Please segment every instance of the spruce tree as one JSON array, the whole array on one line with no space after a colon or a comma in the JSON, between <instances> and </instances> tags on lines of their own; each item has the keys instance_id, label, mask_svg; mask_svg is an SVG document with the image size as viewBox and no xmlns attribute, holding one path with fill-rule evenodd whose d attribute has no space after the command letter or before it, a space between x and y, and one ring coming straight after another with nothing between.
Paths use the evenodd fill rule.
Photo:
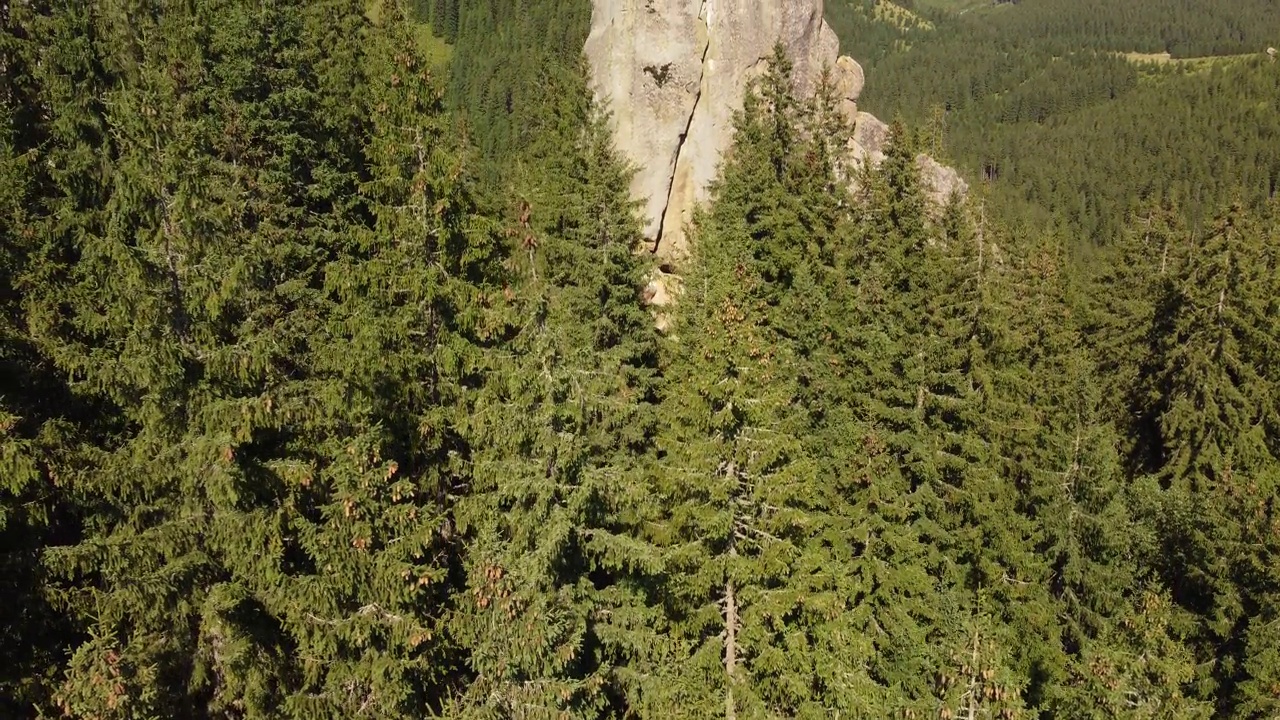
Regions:
<instances>
[{"instance_id":1,"label":"spruce tree","mask_svg":"<svg viewBox=\"0 0 1280 720\"><path fill-rule=\"evenodd\" d=\"M791 89L789 62L779 48L759 86L749 90L735 125L735 146L716 187L712 209L696 222L693 257L680 300L662 410L669 431L659 436L660 458L655 490L665 509L653 537L665 550L666 607L672 644L684 655L667 671L670 678L650 690L651 707L683 707L688 713L751 717L774 715L823 718L835 712L858 713L876 706L862 660L846 643L860 643L847 610L852 594L845 566L852 552L840 514L844 502L835 484L823 482L807 446L812 422L804 407L804 377L815 377L805 347L817 344L807 319L791 310L818 299L801 294L818 290L821 237L809 237L801 220L813 195L798 195L803 159L802 110Z\"/></svg>"},{"instance_id":2,"label":"spruce tree","mask_svg":"<svg viewBox=\"0 0 1280 720\"><path fill-rule=\"evenodd\" d=\"M60 543L75 532L74 509L65 494L62 479L67 466L73 466L95 416L93 409L71 394L64 379L32 342L23 313L23 277L32 259L44 186L40 148L46 129L42 111L45 100L32 63L38 47L30 35L33 16L27 7L0 8L0 67L5 68L0 83L0 593L7 603L0 626L0 652L7 660L0 674L0 714L14 718L33 717L38 706L47 706L56 684L62 646L74 640L77 628L59 608L49 589L39 556L48 545Z\"/></svg>"},{"instance_id":3,"label":"spruce tree","mask_svg":"<svg viewBox=\"0 0 1280 720\"><path fill-rule=\"evenodd\" d=\"M627 174L611 148L607 127L585 102L585 87L567 80L568 94L527 156L526 174L512 178L511 238L515 271L505 302L510 330L487 371L489 380L468 424L473 451L472 489L458 507L459 528L468 536L467 594L452 618L453 632L466 646L474 679L452 712L467 717L599 717L613 712L617 703L635 700L647 668L663 660L650 582L661 559L639 536L638 527L646 513L642 463L652 444L657 346L652 319L640 301L650 260L633 252L641 240L634 205L627 193Z\"/></svg>"},{"instance_id":4,"label":"spruce tree","mask_svg":"<svg viewBox=\"0 0 1280 720\"><path fill-rule=\"evenodd\" d=\"M1040 675L1032 689L1038 705L1069 716L1106 716L1134 712L1145 717L1203 717L1209 708L1185 697L1182 686L1193 676L1193 660L1173 627L1179 619L1158 579L1148 576L1135 560L1149 550L1149 537L1130 511L1115 427L1106 416L1096 367L1080 339L1079 321L1072 309L1070 267L1060 240L1051 235L1027 247L1024 258L1014 273L1019 289L1013 302L1017 310L1012 323L1021 338L1019 354L1027 360L1026 381L1007 388L1031 414L1025 415L1001 453L1010 461L1010 476L1021 491L1021 510L1036 523L1035 550L1044 561L1040 583L1049 589L1060 630L1041 654Z\"/></svg>"},{"instance_id":5,"label":"spruce tree","mask_svg":"<svg viewBox=\"0 0 1280 720\"><path fill-rule=\"evenodd\" d=\"M1157 474L1159 514L1151 519L1161 540L1157 562L1173 589L1177 603L1198 615L1201 625L1195 651L1207 671L1197 679L1202 697L1215 699L1218 711L1254 717L1273 711L1275 667L1267 639L1279 586L1275 572L1274 509L1280 460L1275 440L1276 284L1277 258L1265 239L1275 230L1265 229L1238 206L1231 206L1215 220L1205 237L1190 248L1185 264L1161 301L1158 327L1167 328L1158 339L1149 413L1158 418L1158 444L1151 453L1162 461Z\"/></svg>"},{"instance_id":6,"label":"spruce tree","mask_svg":"<svg viewBox=\"0 0 1280 720\"><path fill-rule=\"evenodd\" d=\"M56 192L30 272L29 318L38 345L83 389L115 407L114 432L68 480L86 513L83 541L46 553L69 606L91 629L69 661L58 703L69 716L170 717L214 712L250 717L351 717L363 712L390 718L418 713L457 678L441 620L455 556L448 498L464 477L466 449L455 428L468 388L477 383L476 347L488 337L482 302L498 248L472 208L461 162L451 149L439 99L407 30L392 12L385 28L368 27L362 2L250 4L227 2L154 3L125 15L117 8L59 9L45 25L49 47L77 48L78 28L99 39L92 60L54 54L47 66L55 134L50 142ZM61 87L64 68L98 70L75 96Z\"/></svg>"},{"instance_id":7,"label":"spruce tree","mask_svg":"<svg viewBox=\"0 0 1280 720\"><path fill-rule=\"evenodd\" d=\"M1013 250L984 224L951 217L940 242L925 251L921 287L933 289L922 305L922 333L934 341L916 351L912 361L921 379L914 396L912 437L920 457L912 466L914 495L929 523L928 540L942 550L946 560L938 567L944 587L952 588L958 605L942 624L939 700L957 715L980 710L1018 717L1032 671L1049 642L1045 635L1054 632L1041 583L1042 570L1033 550L1034 524L1022 513L1020 493L1007 452L1023 410L1011 395L1012 386L1025 380L1026 369L1012 324L1008 267Z\"/></svg>"},{"instance_id":8,"label":"spruce tree","mask_svg":"<svg viewBox=\"0 0 1280 720\"><path fill-rule=\"evenodd\" d=\"M1168 282L1173 278L1182 260L1180 254L1189 234L1176 203L1166 201L1134 217L1108 252L1102 270L1092 281L1091 303L1085 309L1084 338L1096 358L1108 414L1124 437L1146 437L1136 446L1126 448L1126 463L1141 471L1150 470L1155 459L1138 455L1144 447L1149 447L1156 420L1142 412L1149 401L1142 396L1147 387L1141 378L1151 372L1153 345L1161 331L1156 327L1158 304Z\"/></svg>"},{"instance_id":9,"label":"spruce tree","mask_svg":"<svg viewBox=\"0 0 1280 720\"><path fill-rule=\"evenodd\" d=\"M810 414L805 451L816 461L822 482L839 497L835 543L845 568L840 590L846 602L836 663L824 659L822 665L841 669L845 663L866 665L867 680L850 686L833 707L852 716L919 717L939 711L934 692L938 666L932 649L941 636L939 621L952 607L938 576L939 553L928 545L919 506L911 494L910 454L917 445L909 433L919 379L909 358L928 351L908 333L921 322L922 284L930 282L921 260L929 244L923 216L903 219L905 232L891 227L887 208L890 167L883 172L864 172L857 197L852 199L835 179L845 175L842 138L848 129L834 123L820 85L805 126L808 143L801 155L804 165L834 169L831 175L800 169L801 193L812 217L834 218L835 222L806 222L810 237L823 239L809 250L814 281L793 287L789 302L799 309L788 322L803 329L793 334L805 357L796 409ZM897 166L897 170L911 174L891 181L903 187L918 187L914 163Z\"/></svg>"}]
</instances>

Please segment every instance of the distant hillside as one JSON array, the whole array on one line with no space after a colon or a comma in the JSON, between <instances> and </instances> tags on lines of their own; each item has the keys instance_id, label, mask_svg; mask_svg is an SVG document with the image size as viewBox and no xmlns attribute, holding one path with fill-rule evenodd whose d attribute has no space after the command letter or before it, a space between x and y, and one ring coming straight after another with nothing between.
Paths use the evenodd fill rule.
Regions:
<instances>
[{"instance_id":1,"label":"distant hillside","mask_svg":"<svg viewBox=\"0 0 1280 720\"><path fill-rule=\"evenodd\" d=\"M1116 2L1112 0L1016 0L1012 1L972 0L847 0L829 4L859 6L893 5L924 14L964 15L971 24L990 26L1003 35L1073 47L1122 51L1169 52L1175 57L1234 54L1262 49L1280 39L1280 9L1273 0L1152 0ZM827 12L839 12L839 8L829 7Z\"/></svg>"},{"instance_id":2,"label":"distant hillside","mask_svg":"<svg viewBox=\"0 0 1280 720\"><path fill-rule=\"evenodd\" d=\"M485 158L492 160L507 157L534 142L543 123L554 123L555 105L578 102L581 91L581 51L587 35L591 9L589 0L497 0L481 3L463 3L458 0L412 0L415 15L429 23L438 36L454 46L448 91L449 103L468 124L471 140Z\"/></svg>"},{"instance_id":3,"label":"distant hillside","mask_svg":"<svg viewBox=\"0 0 1280 720\"><path fill-rule=\"evenodd\" d=\"M1234 196L1251 203L1275 193L1280 180L1280 66L1262 52L1280 36L1280 13L1266 0L1159 0L1144 4L1034 0L997 6L950 0L906 0L900 5L920 22L890 22L882 4L871 0L835 0L826 11L846 48L868 67L869 84L862 100L867 109L884 117L900 117L918 130L921 140L988 185L1007 219L1038 223L1055 220L1087 245L1108 243L1131 207L1165 195L1177 198L1192 220Z\"/></svg>"}]
</instances>

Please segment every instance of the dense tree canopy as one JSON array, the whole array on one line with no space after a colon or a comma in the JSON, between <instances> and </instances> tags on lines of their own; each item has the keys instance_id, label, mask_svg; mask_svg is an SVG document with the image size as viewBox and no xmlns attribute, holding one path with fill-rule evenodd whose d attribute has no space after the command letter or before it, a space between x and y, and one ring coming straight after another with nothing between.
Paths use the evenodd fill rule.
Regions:
<instances>
[{"instance_id":1,"label":"dense tree canopy","mask_svg":"<svg viewBox=\"0 0 1280 720\"><path fill-rule=\"evenodd\" d=\"M658 274L642 244L628 175L588 94L579 54L587 7L336 0L153 0L92 4L48 0L0 7L0 620L0 716L20 718L832 718L1274 718L1280 704L1280 205L1265 201L1275 65L1248 60L1208 71L1142 71L1102 51L1064 58L1043 93L1018 62L991 61L924 89L956 100L944 128L951 148L965 121L997 106L1005 147L988 186L938 208L928 198L914 158L944 130L937 122L895 122L883 163L852 172L835 88L798 96L781 48L747 90L711 199L690 224L691 258L664 279L675 305L646 306ZM1118 169L1141 137L1235 141L1205 166L1187 162L1139 189ZM1088 4L1100 24L1081 30L1094 52L1174 32L1183 16L1148 25ZM1189 119L1174 131L1152 107L1171 96L1226 123L1219 137ZM1056 32L1049 3L1001 11L1025 39ZM886 31L881 8L879 38L916 43L956 19L933 12ZM1059 141L1089 127L1106 159L1084 168ZM454 48L447 79L423 44L423 19ZM1258 14L1243 0L1234 16L1210 11L1197 43L1222 43L1220 24ZM1101 245L1084 263L1075 251L1086 225ZM1004 218L1059 218L1034 230Z\"/></svg>"},{"instance_id":2,"label":"dense tree canopy","mask_svg":"<svg viewBox=\"0 0 1280 720\"><path fill-rule=\"evenodd\" d=\"M1280 16L1271 2L1188 0L1134 3L1033 0L954 13L921 1L915 15L884 12L892 3L869 0L831 0L826 10L846 52L865 63L869 80L862 104L881 117L900 116L926 137L932 152L939 152L991 187L994 214L1008 221L1038 227L1053 221L1073 238L1072 252L1107 244L1124 230L1127 215L1164 200L1174 200L1193 224L1207 221L1222 205L1238 199L1253 207L1280 191L1280 116L1273 100L1280 92L1280 65L1263 51L1280 43Z\"/></svg>"}]
</instances>

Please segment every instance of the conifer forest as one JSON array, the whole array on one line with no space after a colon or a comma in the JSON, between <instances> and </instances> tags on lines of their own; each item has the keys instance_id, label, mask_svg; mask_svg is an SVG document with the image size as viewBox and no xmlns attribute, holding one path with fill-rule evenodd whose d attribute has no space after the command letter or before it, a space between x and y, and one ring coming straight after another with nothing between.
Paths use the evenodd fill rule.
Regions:
<instances>
[{"instance_id":1,"label":"conifer forest","mask_svg":"<svg viewBox=\"0 0 1280 720\"><path fill-rule=\"evenodd\" d=\"M642 219L605 113L591 97L584 54L591 0L0 0L0 719L165 720L545 719L1276 720L1280 717L1280 66L1280 3L1264 0L827 0L826 18L868 75L860 105L893 123L883 163L849 172L849 126L830 87L802 97L781 49L747 90L709 200L694 215L676 303L656 309L644 291L658 261L642 248ZM930 199L914 158L922 151L959 169L970 189L939 206Z\"/></svg>"}]
</instances>

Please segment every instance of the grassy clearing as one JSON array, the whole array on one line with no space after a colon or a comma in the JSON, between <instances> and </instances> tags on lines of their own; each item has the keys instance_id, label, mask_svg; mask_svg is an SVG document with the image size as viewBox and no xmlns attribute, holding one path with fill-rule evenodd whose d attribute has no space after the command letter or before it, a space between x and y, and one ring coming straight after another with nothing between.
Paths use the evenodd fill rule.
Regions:
<instances>
[{"instance_id":1,"label":"grassy clearing","mask_svg":"<svg viewBox=\"0 0 1280 720\"><path fill-rule=\"evenodd\" d=\"M1175 68L1196 75L1210 72L1213 68L1227 65L1257 56L1253 53L1228 55L1181 58L1174 58L1168 52L1152 53L1124 52L1116 54L1137 66L1144 81L1158 81L1165 70Z\"/></svg>"},{"instance_id":2,"label":"grassy clearing","mask_svg":"<svg viewBox=\"0 0 1280 720\"><path fill-rule=\"evenodd\" d=\"M415 30L415 36L422 52L431 67L439 69L447 66L451 59L453 47L443 39L435 35L429 25L425 23L417 23Z\"/></svg>"},{"instance_id":3,"label":"grassy clearing","mask_svg":"<svg viewBox=\"0 0 1280 720\"><path fill-rule=\"evenodd\" d=\"M934 29L933 23L905 8L892 2L881 2L875 4L875 20L888 24L903 30L914 28L929 31Z\"/></svg>"},{"instance_id":4,"label":"grassy clearing","mask_svg":"<svg viewBox=\"0 0 1280 720\"><path fill-rule=\"evenodd\" d=\"M1146 63L1151 64L1166 64L1174 61L1168 52L1151 53L1127 52L1120 54L1126 59L1133 63L1140 64Z\"/></svg>"},{"instance_id":5,"label":"grassy clearing","mask_svg":"<svg viewBox=\"0 0 1280 720\"><path fill-rule=\"evenodd\" d=\"M957 13L966 12L979 8L993 6L991 0L917 0L916 4L927 8Z\"/></svg>"},{"instance_id":6,"label":"grassy clearing","mask_svg":"<svg viewBox=\"0 0 1280 720\"><path fill-rule=\"evenodd\" d=\"M1126 59L1138 69L1141 83L1159 83L1164 81L1171 71L1194 76L1207 75L1215 68L1225 67L1256 56L1252 53L1217 56L1211 56L1184 58L1175 58L1166 53L1148 53L1129 52L1115 54Z\"/></svg>"},{"instance_id":7,"label":"grassy clearing","mask_svg":"<svg viewBox=\"0 0 1280 720\"><path fill-rule=\"evenodd\" d=\"M429 24L425 23L414 23L414 35L420 50L431 67L437 71L446 68L452 56L452 46L439 37L435 36ZM383 3L379 0L366 0L366 15L372 23L376 25L382 23Z\"/></svg>"},{"instance_id":8,"label":"grassy clearing","mask_svg":"<svg viewBox=\"0 0 1280 720\"><path fill-rule=\"evenodd\" d=\"M1173 65L1183 65L1197 68L1203 66L1205 67L1235 61L1256 55L1256 53L1250 53L1230 55L1181 58L1174 58L1167 52L1151 53L1127 52L1118 54L1133 63L1138 64Z\"/></svg>"}]
</instances>

